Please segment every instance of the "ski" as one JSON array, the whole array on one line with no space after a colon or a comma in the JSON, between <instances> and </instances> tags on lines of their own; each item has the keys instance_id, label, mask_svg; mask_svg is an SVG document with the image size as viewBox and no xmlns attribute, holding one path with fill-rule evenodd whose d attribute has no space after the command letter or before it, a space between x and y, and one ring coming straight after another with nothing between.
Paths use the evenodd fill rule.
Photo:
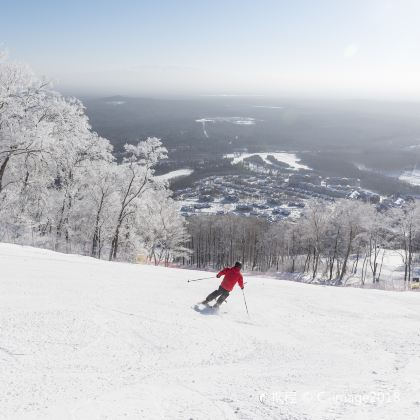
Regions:
<instances>
[{"instance_id":1,"label":"ski","mask_svg":"<svg viewBox=\"0 0 420 420\"><path fill-rule=\"evenodd\" d=\"M200 302L192 306L192 310L193 309L197 312L198 312L202 314L219 314L220 312L220 308L218 305L214 305L204 304Z\"/></svg>"}]
</instances>

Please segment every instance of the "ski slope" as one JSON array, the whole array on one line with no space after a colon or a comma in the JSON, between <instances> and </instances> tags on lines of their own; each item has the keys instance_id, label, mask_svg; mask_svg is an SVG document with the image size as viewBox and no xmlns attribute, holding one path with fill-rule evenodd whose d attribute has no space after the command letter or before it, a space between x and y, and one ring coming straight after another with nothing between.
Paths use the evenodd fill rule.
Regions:
<instances>
[{"instance_id":1,"label":"ski slope","mask_svg":"<svg viewBox=\"0 0 420 420\"><path fill-rule=\"evenodd\" d=\"M205 276L209 273L102 261L27 247L0 244L0 419L94 420L99 419L251 419L335 419L418 419L420 415L420 294L314 286L266 278L245 276L247 300L251 316L247 318L240 289L236 288L218 315L207 315L196 312L190 307L218 286L217 279L187 284L186 279Z\"/></svg>"}]
</instances>

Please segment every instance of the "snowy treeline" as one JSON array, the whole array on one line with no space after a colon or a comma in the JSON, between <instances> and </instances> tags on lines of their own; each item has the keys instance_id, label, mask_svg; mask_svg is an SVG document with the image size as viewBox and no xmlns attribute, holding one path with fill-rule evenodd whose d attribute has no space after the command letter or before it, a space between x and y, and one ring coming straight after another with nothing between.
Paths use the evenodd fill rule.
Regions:
<instances>
[{"instance_id":1,"label":"snowy treeline","mask_svg":"<svg viewBox=\"0 0 420 420\"><path fill-rule=\"evenodd\" d=\"M224 216L199 216L190 219L189 230L191 237L189 248L194 252L183 262L200 268L209 266L216 268L231 264L236 260L241 260L249 270L266 271L272 270L286 272L305 273L310 282L316 279L335 284L344 284L349 276L357 272L363 284L367 281L376 283L380 279L383 260L388 249L399 250L405 269L404 277L407 282L411 280L413 262L420 250L420 207L417 202L408 204L401 208L395 208L385 212L379 212L374 205L354 200L338 200L333 205L317 201L309 201L302 217L297 222L285 221L273 223L258 219L230 215Z\"/></svg>"},{"instance_id":2,"label":"snowy treeline","mask_svg":"<svg viewBox=\"0 0 420 420\"><path fill-rule=\"evenodd\" d=\"M154 168L159 161L166 158L166 150L158 138L150 138L135 145L125 145L125 157L120 164L115 161L109 141L92 131L81 102L73 98L65 98L53 90L48 82L35 76L26 66L10 62L3 53L0 57L0 240L44 247L67 252L75 252L98 257L126 259L142 254L155 262L168 261L183 254L186 237L184 222L175 204L170 198L167 184L154 176Z\"/></svg>"}]
</instances>

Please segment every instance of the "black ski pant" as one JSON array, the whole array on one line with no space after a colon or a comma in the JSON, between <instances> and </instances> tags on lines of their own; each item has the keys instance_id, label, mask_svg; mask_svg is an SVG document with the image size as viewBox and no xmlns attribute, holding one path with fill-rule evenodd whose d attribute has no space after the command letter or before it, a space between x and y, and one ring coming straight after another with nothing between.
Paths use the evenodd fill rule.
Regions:
<instances>
[{"instance_id":1,"label":"black ski pant","mask_svg":"<svg viewBox=\"0 0 420 420\"><path fill-rule=\"evenodd\" d=\"M207 296L206 301L209 302L217 298L217 304L219 305L223 303L229 295L229 291L225 290L222 286L218 286L220 287Z\"/></svg>"}]
</instances>

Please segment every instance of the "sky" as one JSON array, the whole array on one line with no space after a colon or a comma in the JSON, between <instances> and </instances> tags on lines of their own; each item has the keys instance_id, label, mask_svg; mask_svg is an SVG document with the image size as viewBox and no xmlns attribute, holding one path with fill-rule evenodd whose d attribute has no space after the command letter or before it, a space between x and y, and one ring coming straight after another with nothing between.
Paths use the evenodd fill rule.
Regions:
<instances>
[{"instance_id":1,"label":"sky","mask_svg":"<svg viewBox=\"0 0 420 420\"><path fill-rule=\"evenodd\" d=\"M75 94L124 95L182 94L207 95L279 95L420 100L420 0L156 0L152 1L108 0L0 0L0 44L12 59L29 64L37 73L52 79L58 88Z\"/></svg>"}]
</instances>

